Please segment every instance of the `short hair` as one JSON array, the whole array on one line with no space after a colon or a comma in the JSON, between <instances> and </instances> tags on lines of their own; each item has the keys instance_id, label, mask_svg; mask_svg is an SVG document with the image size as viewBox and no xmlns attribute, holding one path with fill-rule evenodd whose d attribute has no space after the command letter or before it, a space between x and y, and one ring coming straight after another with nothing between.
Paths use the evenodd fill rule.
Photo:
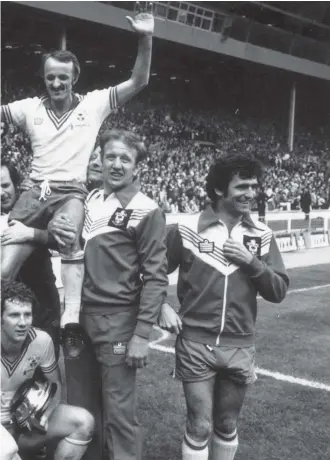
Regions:
<instances>
[{"instance_id":1,"label":"short hair","mask_svg":"<svg viewBox=\"0 0 330 460\"><path fill-rule=\"evenodd\" d=\"M46 61L50 58L56 59L57 61L67 63L71 62L73 63L74 71L74 82L75 84L78 80L80 75L80 65L78 60L76 56L71 52L67 50L56 50L49 53L43 54L42 59L42 61L41 76L44 77L44 70Z\"/></svg>"},{"instance_id":2,"label":"short hair","mask_svg":"<svg viewBox=\"0 0 330 460\"><path fill-rule=\"evenodd\" d=\"M31 289L21 282L11 281L13 282L3 281L2 279L1 284L1 319L5 310L5 302L9 300L10 301L18 300L18 301L31 303L32 307L32 312L33 314L36 306L36 298L34 294Z\"/></svg>"},{"instance_id":3,"label":"short hair","mask_svg":"<svg viewBox=\"0 0 330 460\"><path fill-rule=\"evenodd\" d=\"M5 158L1 160L1 167L6 167L8 170L10 178L13 184L15 189L18 189L21 183L21 177L14 163L7 158Z\"/></svg>"},{"instance_id":4,"label":"short hair","mask_svg":"<svg viewBox=\"0 0 330 460\"><path fill-rule=\"evenodd\" d=\"M263 169L262 163L251 154L227 154L216 160L216 161L210 168L206 180L206 190L208 197L215 203L217 196L214 189L220 190L226 196L229 184L235 175L238 174L240 178L245 179L257 178L258 182L262 179Z\"/></svg>"},{"instance_id":5,"label":"short hair","mask_svg":"<svg viewBox=\"0 0 330 460\"><path fill-rule=\"evenodd\" d=\"M136 159L135 163L136 165L146 157L146 152L147 152L145 144L141 140L139 136L129 131L116 129L111 130L106 130L100 137L101 156L101 160L103 161L104 155L104 149L105 145L109 142L116 141L120 141L127 145L130 149L134 149L137 153Z\"/></svg>"}]
</instances>

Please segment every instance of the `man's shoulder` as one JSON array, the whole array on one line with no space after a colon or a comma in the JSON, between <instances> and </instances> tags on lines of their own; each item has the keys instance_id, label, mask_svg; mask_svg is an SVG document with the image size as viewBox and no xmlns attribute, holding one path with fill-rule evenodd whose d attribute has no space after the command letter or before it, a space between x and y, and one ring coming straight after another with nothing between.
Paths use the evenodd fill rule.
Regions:
<instances>
[{"instance_id":1,"label":"man's shoulder","mask_svg":"<svg viewBox=\"0 0 330 460\"><path fill-rule=\"evenodd\" d=\"M44 349L51 343L52 343L52 339L49 334L45 331L41 329L35 327L31 327L29 331L28 336L29 339L31 344L33 343L34 346L41 347Z\"/></svg>"},{"instance_id":2,"label":"man's shoulder","mask_svg":"<svg viewBox=\"0 0 330 460\"><path fill-rule=\"evenodd\" d=\"M129 206L133 208L134 209L139 209L147 211L152 211L158 209L160 210L158 211L162 211L161 209L156 202L140 191L139 190L133 198Z\"/></svg>"},{"instance_id":3,"label":"man's shoulder","mask_svg":"<svg viewBox=\"0 0 330 460\"><path fill-rule=\"evenodd\" d=\"M269 227L264 223L260 221L255 221L255 225L257 229L262 235L267 234L273 234L273 232L271 228Z\"/></svg>"},{"instance_id":4,"label":"man's shoulder","mask_svg":"<svg viewBox=\"0 0 330 460\"><path fill-rule=\"evenodd\" d=\"M28 114L32 111L36 110L39 106L43 106L43 97L40 97L36 96L34 97L21 99L10 102L9 103L2 106L2 110L6 113L6 109L12 116L16 116L22 114L22 113L27 115Z\"/></svg>"},{"instance_id":5,"label":"man's shoulder","mask_svg":"<svg viewBox=\"0 0 330 460\"><path fill-rule=\"evenodd\" d=\"M193 213L188 213L178 214L175 218L177 224L178 224L179 228L182 227L188 227L194 229L197 231L197 227L201 217L202 212L200 210L199 212Z\"/></svg>"},{"instance_id":6,"label":"man's shoulder","mask_svg":"<svg viewBox=\"0 0 330 460\"><path fill-rule=\"evenodd\" d=\"M110 92L110 88L112 87L107 87L109 88L96 89L89 91L84 94L76 93L74 93L75 97L80 101L89 101L92 99L98 98L99 96L103 96L108 92Z\"/></svg>"},{"instance_id":7,"label":"man's shoulder","mask_svg":"<svg viewBox=\"0 0 330 460\"><path fill-rule=\"evenodd\" d=\"M86 198L86 202L90 201L93 197L100 196L100 189L98 188L94 188L96 189L91 190L88 194Z\"/></svg>"}]
</instances>

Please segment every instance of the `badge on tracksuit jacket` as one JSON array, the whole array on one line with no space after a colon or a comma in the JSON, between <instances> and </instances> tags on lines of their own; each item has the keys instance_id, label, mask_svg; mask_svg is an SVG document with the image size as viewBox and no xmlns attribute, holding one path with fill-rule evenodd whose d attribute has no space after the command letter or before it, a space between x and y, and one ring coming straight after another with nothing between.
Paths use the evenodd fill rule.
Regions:
<instances>
[{"instance_id":1,"label":"badge on tracksuit jacket","mask_svg":"<svg viewBox=\"0 0 330 460\"><path fill-rule=\"evenodd\" d=\"M108 223L108 225L119 229L123 229L127 227L128 222L133 211L134 210L129 210L121 208L117 208L113 215L111 217Z\"/></svg>"},{"instance_id":2,"label":"badge on tracksuit jacket","mask_svg":"<svg viewBox=\"0 0 330 460\"><path fill-rule=\"evenodd\" d=\"M244 246L248 249L251 254L255 256L259 259L261 258L261 239L262 238L253 236L243 235L243 242Z\"/></svg>"}]
</instances>

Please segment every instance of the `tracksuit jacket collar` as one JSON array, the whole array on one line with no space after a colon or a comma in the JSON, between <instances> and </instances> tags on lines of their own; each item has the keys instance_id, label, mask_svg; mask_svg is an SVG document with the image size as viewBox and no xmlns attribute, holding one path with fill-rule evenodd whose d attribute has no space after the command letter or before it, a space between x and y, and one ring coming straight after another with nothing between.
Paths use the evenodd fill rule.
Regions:
<instances>
[{"instance_id":1,"label":"tracksuit jacket collar","mask_svg":"<svg viewBox=\"0 0 330 460\"><path fill-rule=\"evenodd\" d=\"M122 206L124 209L128 205L134 196L139 192L140 188L140 183L138 179L135 179L131 184L116 192L111 193L109 196L114 195L112 194L116 195ZM103 195L104 193L104 189L103 191Z\"/></svg>"},{"instance_id":2,"label":"tracksuit jacket collar","mask_svg":"<svg viewBox=\"0 0 330 460\"><path fill-rule=\"evenodd\" d=\"M205 210L201 212L199 219L198 226L198 233L200 233L210 226L219 223L219 219L215 212L214 211L211 205L209 205ZM261 228L257 226L255 222L254 222L249 214L243 216L241 222L246 225L253 228L258 229L260 230Z\"/></svg>"}]
</instances>

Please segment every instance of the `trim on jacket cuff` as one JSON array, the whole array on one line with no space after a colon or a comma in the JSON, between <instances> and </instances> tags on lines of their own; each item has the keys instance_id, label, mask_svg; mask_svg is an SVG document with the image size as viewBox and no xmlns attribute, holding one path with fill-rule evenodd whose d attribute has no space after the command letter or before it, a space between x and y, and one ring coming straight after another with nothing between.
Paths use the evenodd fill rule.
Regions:
<instances>
[{"instance_id":1,"label":"trim on jacket cuff","mask_svg":"<svg viewBox=\"0 0 330 460\"><path fill-rule=\"evenodd\" d=\"M248 265L247 265L246 269L248 273L251 278L259 277L264 271L264 265L258 258L254 256L250 264Z\"/></svg>"},{"instance_id":2,"label":"trim on jacket cuff","mask_svg":"<svg viewBox=\"0 0 330 460\"><path fill-rule=\"evenodd\" d=\"M137 323L134 333L134 334L143 338L149 339L149 338L153 324L143 321L139 320Z\"/></svg>"}]
</instances>

